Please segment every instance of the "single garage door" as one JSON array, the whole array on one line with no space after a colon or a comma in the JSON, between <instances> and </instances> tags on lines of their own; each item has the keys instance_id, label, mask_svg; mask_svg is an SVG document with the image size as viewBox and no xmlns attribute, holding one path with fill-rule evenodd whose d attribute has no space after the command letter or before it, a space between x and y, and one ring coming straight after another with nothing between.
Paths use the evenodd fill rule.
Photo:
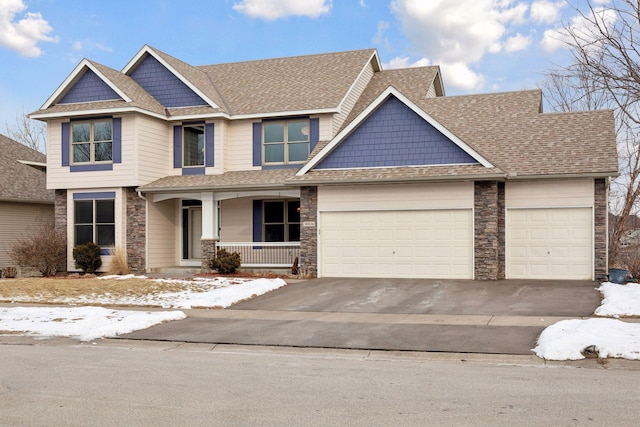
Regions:
<instances>
[{"instance_id":1,"label":"single garage door","mask_svg":"<svg viewBox=\"0 0 640 427\"><path fill-rule=\"evenodd\" d=\"M320 212L320 274L324 277L394 277L417 278L462 278L469 279L473 277L473 226L472 211L468 209L450 210L367 211L345 212Z\"/></svg>"},{"instance_id":2,"label":"single garage door","mask_svg":"<svg viewBox=\"0 0 640 427\"><path fill-rule=\"evenodd\" d=\"M592 212L591 208L555 208L551 209L508 209L506 219L507 241L507 278L544 279L568 279L591 280L593 273Z\"/></svg>"}]
</instances>

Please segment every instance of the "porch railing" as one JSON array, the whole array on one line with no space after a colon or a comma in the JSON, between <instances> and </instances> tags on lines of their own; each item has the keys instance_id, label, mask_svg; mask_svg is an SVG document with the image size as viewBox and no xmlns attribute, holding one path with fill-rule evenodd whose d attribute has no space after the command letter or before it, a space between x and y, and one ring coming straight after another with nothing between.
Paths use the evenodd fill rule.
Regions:
<instances>
[{"instance_id":1,"label":"porch railing","mask_svg":"<svg viewBox=\"0 0 640 427\"><path fill-rule=\"evenodd\" d=\"M260 268L277 267L290 267L293 265L295 258L299 256L300 246L300 242L217 242L217 248L223 248L230 252L238 252L241 257L241 266L246 267Z\"/></svg>"}]
</instances>

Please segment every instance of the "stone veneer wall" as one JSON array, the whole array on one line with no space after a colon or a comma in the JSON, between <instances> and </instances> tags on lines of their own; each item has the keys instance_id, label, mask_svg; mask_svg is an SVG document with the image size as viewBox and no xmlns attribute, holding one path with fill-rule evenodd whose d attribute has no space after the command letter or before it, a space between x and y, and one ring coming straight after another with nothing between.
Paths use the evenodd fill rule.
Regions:
<instances>
[{"instance_id":1,"label":"stone veneer wall","mask_svg":"<svg viewBox=\"0 0 640 427\"><path fill-rule=\"evenodd\" d=\"M67 238L67 190L55 190L54 203L54 226L56 230L60 230L63 234L65 242ZM65 258L64 269L66 272L68 259L67 261Z\"/></svg>"},{"instance_id":2,"label":"stone veneer wall","mask_svg":"<svg viewBox=\"0 0 640 427\"><path fill-rule=\"evenodd\" d=\"M474 182L474 276L476 280L496 280L505 278L505 198L504 183L495 182Z\"/></svg>"},{"instance_id":3,"label":"stone veneer wall","mask_svg":"<svg viewBox=\"0 0 640 427\"><path fill-rule=\"evenodd\" d=\"M216 245L217 239L201 239L201 270L204 274L204 272L210 272L211 270L209 265L209 261L215 256L216 252Z\"/></svg>"},{"instance_id":4,"label":"stone veneer wall","mask_svg":"<svg viewBox=\"0 0 640 427\"><path fill-rule=\"evenodd\" d=\"M317 230L318 224L317 209L317 187L301 187L300 192L300 208L301 234L300 238L301 242L300 250L299 269L300 274L306 277L316 277L318 265L317 252ZM314 226L308 226L313 222Z\"/></svg>"},{"instance_id":5,"label":"stone veneer wall","mask_svg":"<svg viewBox=\"0 0 640 427\"><path fill-rule=\"evenodd\" d=\"M607 181L604 179L595 179L594 186L594 280L601 281L607 280L608 268L608 192Z\"/></svg>"},{"instance_id":6,"label":"stone veneer wall","mask_svg":"<svg viewBox=\"0 0 640 427\"><path fill-rule=\"evenodd\" d=\"M146 269L146 200L140 197L133 186L125 189L126 193L126 249L128 265L132 272L137 273L144 273Z\"/></svg>"}]
</instances>

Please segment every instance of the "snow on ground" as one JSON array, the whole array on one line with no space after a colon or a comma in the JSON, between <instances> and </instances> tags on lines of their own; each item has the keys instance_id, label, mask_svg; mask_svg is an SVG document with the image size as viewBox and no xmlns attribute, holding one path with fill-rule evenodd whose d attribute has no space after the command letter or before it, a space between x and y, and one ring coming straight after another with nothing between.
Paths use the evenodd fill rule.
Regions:
<instances>
[{"instance_id":1,"label":"snow on ground","mask_svg":"<svg viewBox=\"0 0 640 427\"><path fill-rule=\"evenodd\" d=\"M193 284L194 291L164 292L140 297L130 296L118 298L112 295L86 295L80 298L67 298L52 302L56 303L84 305L80 307L0 307L0 335L4 333L42 337L64 336L84 340L91 340L102 337L111 337L147 328L156 324L185 318L183 311L150 311L114 310L90 306L95 304L121 306L157 306L167 308L218 308L227 307L235 303L277 289L287 284L283 279L251 279L197 278L192 281L165 279L156 279L161 281L184 284ZM107 278L121 280L146 278L142 276L125 275L127 276L101 276L102 280Z\"/></svg>"},{"instance_id":2,"label":"snow on ground","mask_svg":"<svg viewBox=\"0 0 640 427\"><path fill-rule=\"evenodd\" d=\"M184 309L195 308L225 308L237 302L253 297L258 296L286 285L284 279L268 279L264 278L252 279L236 279L199 277L192 280L156 279L154 281L189 285L193 284L197 291L166 292L140 297L133 296L116 298L110 295L94 296L88 296L78 299L66 299L62 302L69 303L115 305L125 305L160 306L164 308L180 308ZM137 276L129 275L121 277L134 278L142 278L145 276ZM106 279L113 278L118 276L103 276L98 278Z\"/></svg>"},{"instance_id":3,"label":"snow on ground","mask_svg":"<svg viewBox=\"0 0 640 427\"><path fill-rule=\"evenodd\" d=\"M0 332L41 337L63 336L86 340L92 340L101 337L110 337L150 327L155 324L185 318L183 311L149 311L115 310L91 306L92 304L142 306L158 306L166 308L227 307L236 302L269 292L287 284L281 279L245 279L199 278L192 282L196 291L166 292L140 297L133 296L117 298L111 295L93 296L55 301L57 303L86 305L81 307L0 307ZM537 345L533 350L539 357L550 360L574 360L584 358L583 351L587 346L594 346L599 357L617 357L629 359L640 359L640 323L626 323L621 320L608 318L593 318L585 320L575 319L561 321L545 329L539 338ZM598 288L603 295L602 305L596 309L595 315L609 317L640 316L640 284L619 285L607 282ZM121 280L145 277L129 275L125 276L102 276ZM182 283L186 281L159 279Z\"/></svg>"},{"instance_id":4,"label":"snow on ground","mask_svg":"<svg viewBox=\"0 0 640 427\"><path fill-rule=\"evenodd\" d=\"M111 337L147 328L156 324L186 318L185 314L181 311L151 312L124 310L114 310L98 307L25 307L5 308L1 307L0 312L0 333L12 332L21 335L26 335L46 338L57 336L71 337L84 341L92 340L103 337Z\"/></svg>"},{"instance_id":5,"label":"snow on ground","mask_svg":"<svg viewBox=\"0 0 640 427\"><path fill-rule=\"evenodd\" d=\"M612 357L636 360L640 359L640 323L626 323L622 320L599 318L593 318L582 320L578 319L564 320L548 327L543 331L538 340L537 345L533 350L539 357L550 360L576 360L586 358L582 353L586 347L595 346L595 350L600 358ZM625 316L640 316L640 284L634 283L623 285L605 282L598 289L603 295L602 304L595 311L594 315L619 318Z\"/></svg>"}]
</instances>

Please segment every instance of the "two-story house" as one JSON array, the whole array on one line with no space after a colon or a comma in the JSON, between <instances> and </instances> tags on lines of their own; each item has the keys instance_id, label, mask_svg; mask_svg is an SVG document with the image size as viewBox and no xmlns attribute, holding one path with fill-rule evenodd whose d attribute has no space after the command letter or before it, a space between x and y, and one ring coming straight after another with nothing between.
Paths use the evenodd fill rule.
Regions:
<instances>
[{"instance_id":1,"label":"two-story house","mask_svg":"<svg viewBox=\"0 0 640 427\"><path fill-rule=\"evenodd\" d=\"M193 66L146 45L119 71L84 59L32 117L48 122L47 188L55 190L56 225L67 230L69 255L75 245L93 241L102 247L105 269L114 250L124 250L133 271L153 272L177 266L201 268L220 246L241 253L244 268L289 268L297 257L301 273L327 277L412 277L482 279L516 278L592 279L605 277L607 266L607 191L609 178L618 172L612 111L544 114L540 90L446 97L438 66L384 71L375 49L202 66ZM71 255L67 267L73 271Z\"/></svg>"}]
</instances>

